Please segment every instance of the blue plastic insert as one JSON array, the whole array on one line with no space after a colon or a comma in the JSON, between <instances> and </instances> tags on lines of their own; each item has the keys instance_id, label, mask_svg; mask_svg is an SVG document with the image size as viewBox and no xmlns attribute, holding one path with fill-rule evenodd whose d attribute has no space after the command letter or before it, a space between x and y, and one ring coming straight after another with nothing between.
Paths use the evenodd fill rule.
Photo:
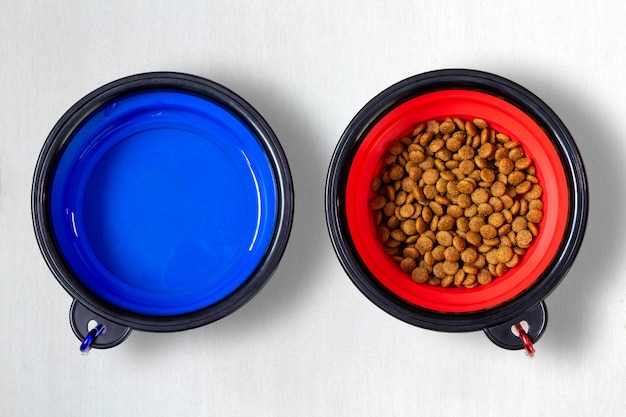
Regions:
<instances>
[{"instance_id":1,"label":"blue plastic insert","mask_svg":"<svg viewBox=\"0 0 626 417\"><path fill-rule=\"evenodd\" d=\"M265 256L274 231L277 214L275 179L268 156L252 131L230 111L218 104L188 92L175 91L150 91L124 96L95 110L68 139L58 162L52 183L50 210L55 237L63 257L78 279L99 297L125 310L148 315L162 316L184 314L205 308L225 298L247 280Z\"/></svg>"}]
</instances>

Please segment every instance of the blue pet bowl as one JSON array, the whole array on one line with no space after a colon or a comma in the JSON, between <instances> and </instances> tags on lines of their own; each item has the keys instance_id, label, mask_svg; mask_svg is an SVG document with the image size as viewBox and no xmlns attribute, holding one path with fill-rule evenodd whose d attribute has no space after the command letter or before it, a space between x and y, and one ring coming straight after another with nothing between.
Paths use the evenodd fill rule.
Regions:
<instances>
[{"instance_id":1,"label":"blue pet bowl","mask_svg":"<svg viewBox=\"0 0 626 417\"><path fill-rule=\"evenodd\" d=\"M70 316L72 328L80 340L87 340L87 347L105 348L118 344L134 329L152 331L176 331L208 324L233 312L256 294L275 270L287 244L293 217L293 189L288 164L277 138L262 117L244 100L224 87L200 77L177 73L146 73L123 78L99 88L76 103L56 124L44 145L37 164L33 183L32 204L34 227L42 253L55 277L75 299ZM99 323L97 338L94 323Z\"/></svg>"}]
</instances>

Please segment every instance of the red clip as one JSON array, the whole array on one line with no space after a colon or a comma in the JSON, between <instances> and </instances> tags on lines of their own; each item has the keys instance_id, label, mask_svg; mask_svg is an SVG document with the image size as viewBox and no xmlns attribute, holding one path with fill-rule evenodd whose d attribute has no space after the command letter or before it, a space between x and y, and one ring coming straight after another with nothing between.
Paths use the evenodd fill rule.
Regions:
<instances>
[{"instance_id":1,"label":"red clip","mask_svg":"<svg viewBox=\"0 0 626 417\"><path fill-rule=\"evenodd\" d=\"M535 349L530 338L525 331L520 323L514 325L515 328L519 334L519 337L521 340L527 355L530 357L534 357Z\"/></svg>"}]
</instances>

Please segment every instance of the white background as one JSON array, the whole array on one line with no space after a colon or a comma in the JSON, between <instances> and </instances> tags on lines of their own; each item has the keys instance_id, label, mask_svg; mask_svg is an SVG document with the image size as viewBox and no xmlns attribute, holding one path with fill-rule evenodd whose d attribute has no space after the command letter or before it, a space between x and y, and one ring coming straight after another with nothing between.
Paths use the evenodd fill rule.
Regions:
<instances>
[{"instance_id":1,"label":"white background","mask_svg":"<svg viewBox=\"0 0 626 417\"><path fill-rule=\"evenodd\" d=\"M626 3L622 1L362 1L121 1L1 1L0 23L0 293L0 414L4 416L443 416L618 416L626 405L624 374L626 367L626 265L624 212L626 175L622 167L626 156L626 35ZM481 332L450 334L424 330L396 320L368 301L353 285L338 263L327 233L324 214L324 182L331 155L344 128L360 108L377 93L406 77L438 68L475 68L502 75L530 89L552 107L575 137L586 166L590 187L591 208L585 241L569 274L547 300L550 320L534 359L495 347ZM42 144L57 119L77 100L102 84L127 75L156 69L195 73L227 86L249 101L267 120L280 139L291 165L296 193L294 228L284 258L271 280L254 299L232 315L202 328L171 334L135 332L120 346L81 356L67 320L70 299L46 267L31 230L30 195L32 172Z\"/></svg>"}]
</instances>

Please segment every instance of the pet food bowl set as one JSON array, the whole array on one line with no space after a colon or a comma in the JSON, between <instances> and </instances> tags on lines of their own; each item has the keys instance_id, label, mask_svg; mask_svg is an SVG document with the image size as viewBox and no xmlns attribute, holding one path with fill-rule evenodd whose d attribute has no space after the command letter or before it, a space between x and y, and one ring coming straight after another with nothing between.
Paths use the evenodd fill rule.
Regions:
<instances>
[{"instance_id":1,"label":"pet food bowl set","mask_svg":"<svg viewBox=\"0 0 626 417\"><path fill-rule=\"evenodd\" d=\"M423 328L451 332L483 330L492 341L503 348L532 350L532 344L540 338L548 321L544 300L566 275L580 247L586 224L588 205L587 183L581 158L571 135L556 114L540 99L518 84L487 72L450 69L416 75L387 88L367 103L347 126L331 159L326 182L326 218L330 237L340 263L356 287L377 306L398 319ZM258 112L243 99L219 84L196 76L168 72L139 74L111 82L84 97L62 116L44 144L35 171L32 194L33 223L40 249L53 275L74 299L69 320L83 350L116 346L134 329L146 331L176 331L202 326L229 315L253 297L269 279L285 251L293 219L293 187L288 163L277 137ZM543 188L544 218L538 226L541 231L520 264L488 285L474 288L444 288L414 283L383 251L368 204L371 180L381 172L380 159L388 145L421 122L450 116L464 119L483 118L493 128L519 140L525 152L535 161L537 176Z\"/></svg>"}]
</instances>

